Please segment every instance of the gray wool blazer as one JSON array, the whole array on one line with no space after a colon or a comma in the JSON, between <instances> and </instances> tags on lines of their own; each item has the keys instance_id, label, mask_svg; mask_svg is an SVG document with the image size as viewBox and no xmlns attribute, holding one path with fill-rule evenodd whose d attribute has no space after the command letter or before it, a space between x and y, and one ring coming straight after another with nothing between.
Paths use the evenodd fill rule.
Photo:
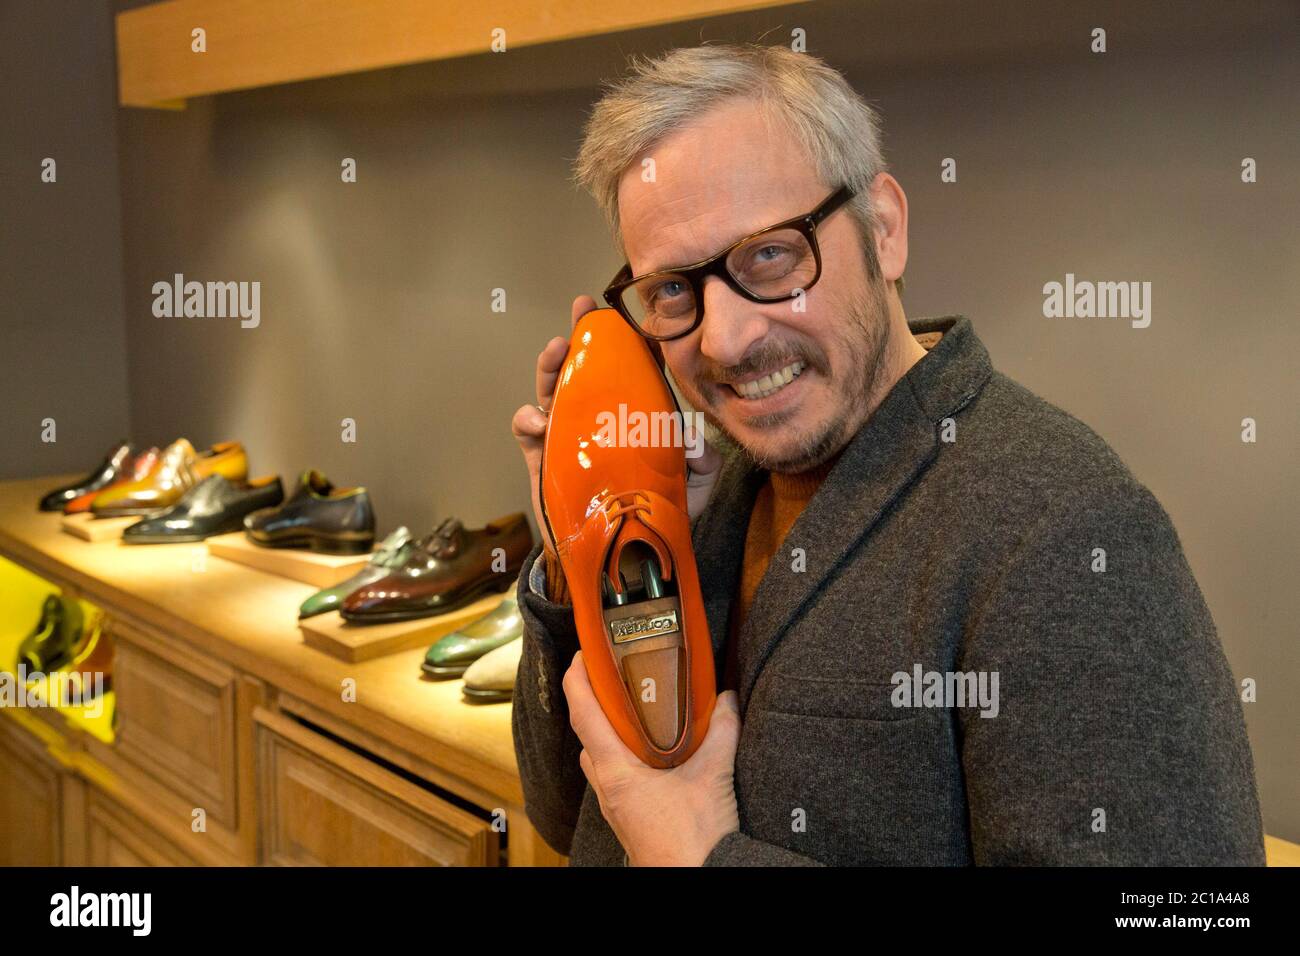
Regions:
<instances>
[{"instance_id":1,"label":"gray wool blazer","mask_svg":"<svg viewBox=\"0 0 1300 956\"><path fill-rule=\"evenodd\" d=\"M1105 443L1086 426L996 371L967 318L912 320L913 333L943 331L939 343L904 375L845 451L790 532L765 573L739 636L741 736L734 770L741 829L721 840L706 862L719 865L1199 865L1264 863L1261 818L1241 705L1213 622L1166 512ZM535 551L521 573L519 597L526 628L513 712L515 743L529 817L545 840L577 865L622 865L626 858L581 770L560 681L578 646L571 609L548 601L536 590ZM719 672L752 504L766 474L734 456L725 464L709 506L694 524L693 539Z\"/></svg>"}]
</instances>

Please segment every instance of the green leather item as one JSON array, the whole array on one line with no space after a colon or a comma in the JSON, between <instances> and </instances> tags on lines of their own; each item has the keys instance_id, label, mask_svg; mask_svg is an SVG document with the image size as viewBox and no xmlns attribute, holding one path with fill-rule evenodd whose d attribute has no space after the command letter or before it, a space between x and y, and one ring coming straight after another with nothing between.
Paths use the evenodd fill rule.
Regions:
<instances>
[{"instance_id":1,"label":"green leather item","mask_svg":"<svg viewBox=\"0 0 1300 956\"><path fill-rule=\"evenodd\" d=\"M305 618L336 610L348 594L387 575L393 569L403 564L411 554L415 544L410 532L406 527L400 527L382 541L365 567L347 580L335 586L321 590L307 598L300 607L299 618Z\"/></svg>"},{"instance_id":2,"label":"green leather item","mask_svg":"<svg viewBox=\"0 0 1300 956\"><path fill-rule=\"evenodd\" d=\"M40 619L33 633L26 637L19 648L18 661L28 674L39 673L45 674L57 669L71 660L73 650L81 636L83 617L81 606L75 597L51 595L45 599Z\"/></svg>"},{"instance_id":3,"label":"green leather item","mask_svg":"<svg viewBox=\"0 0 1300 956\"><path fill-rule=\"evenodd\" d=\"M523 622L514 594L511 593L489 614L456 631L446 635L429 648L421 669L430 676L441 678L460 677L471 664L487 653L523 635Z\"/></svg>"}]
</instances>

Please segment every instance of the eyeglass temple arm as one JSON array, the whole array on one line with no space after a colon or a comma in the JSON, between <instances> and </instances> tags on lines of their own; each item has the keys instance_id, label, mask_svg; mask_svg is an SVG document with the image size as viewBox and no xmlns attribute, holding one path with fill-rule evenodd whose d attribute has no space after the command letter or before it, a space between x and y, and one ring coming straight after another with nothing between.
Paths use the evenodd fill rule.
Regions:
<instances>
[{"instance_id":1,"label":"eyeglass temple arm","mask_svg":"<svg viewBox=\"0 0 1300 956\"><path fill-rule=\"evenodd\" d=\"M810 217L814 224L819 224L856 195L849 186L843 186L834 193L816 210L812 213Z\"/></svg>"}]
</instances>

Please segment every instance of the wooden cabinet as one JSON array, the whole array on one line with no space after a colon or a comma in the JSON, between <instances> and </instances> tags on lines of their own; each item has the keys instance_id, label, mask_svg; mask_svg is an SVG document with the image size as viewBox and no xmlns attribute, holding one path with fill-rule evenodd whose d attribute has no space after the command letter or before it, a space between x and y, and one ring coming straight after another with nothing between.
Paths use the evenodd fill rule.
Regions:
<instances>
[{"instance_id":1,"label":"wooden cabinet","mask_svg":"<svg viewBox=\"0 0 1300 956\"><path fill-rule=\"evenodd\" d=\"M59 516L35 511L31 505L58 478L0 483L0 560L10 560L100 608L115 651L110 707L102 720L64 709L0 708L0 864L71 865L550 865L561 862L527 820L513 754L509 705L482 709L465 704L455 685L420 680L421 647L355 663L339 661L304 644L296 627L297 609L312 587L219 559L196 572L189 549L123 547L115 541L88 542L59 531Z\"/></svg>"},{"instance_id":2,"label":"wooden cabinet","mask_svg":"<svg viewBox=\"0 0 1300 956\"><path fill-rule=\"evenodd\" d=\"M495 866L499 855L498 835L489 821L456 806L427 789L397 775L376 762L283 715L259 710L255 716L258 724L263 862L275 865L372 865L395 866L452 865Z\"/></svg>"}]
</instances>

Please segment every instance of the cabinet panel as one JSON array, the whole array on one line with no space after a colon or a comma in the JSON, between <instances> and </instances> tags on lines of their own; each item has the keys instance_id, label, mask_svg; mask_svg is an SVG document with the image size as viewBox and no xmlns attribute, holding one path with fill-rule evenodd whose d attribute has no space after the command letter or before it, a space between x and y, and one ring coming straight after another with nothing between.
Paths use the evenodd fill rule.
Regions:
<instances>
[{"instance_id":1,"label":"cabinet panel","mask_svg":"<svg viewBox=\"0 0 1300 956\"><path fill-rule=\"evenodd\" d=\"M44 756L43 748L8 718L0 717L0 866L58 866L61 862L61 827L60 770Z\"/></svg>"},{"instance_id":2,"label":"cabinet panel","mask_svg":"<svg viewBox=\"0 0 1300 956\"><path fill-rule=\"evenodd\" d=\"M127 624L115 620L112 625L118 649L114 677L117 695L117 749L121 756L148 772L161 783L205 811L208 817L233 830L237 827L236 676L232 670L162 646Z\"/></svg>"},{"instance_id":3,"label":"cabinet panel","mask_svg":"<svg viewBox=\"0 0 1300 956\"><path fill-rule=\"evenodd\" d=\"M86 818L87 865L96 867L117 866L186 866L196 864L136 817L99 792L91 790L87 797Z\"/></svg>"},{"instance_id":4,"label":"cabinet panel","mask_svg":"<svg viewBox=\"0 0 1300 956\"><path fill-rule=\"evenodd\" d=\"M431 865L496 865L499 853L499 837L489 823L383 768L378 764L281 715L259 710L256 717L258 723L264 862L280 865L423 866Z\"/></svg>"}]
</instances>

